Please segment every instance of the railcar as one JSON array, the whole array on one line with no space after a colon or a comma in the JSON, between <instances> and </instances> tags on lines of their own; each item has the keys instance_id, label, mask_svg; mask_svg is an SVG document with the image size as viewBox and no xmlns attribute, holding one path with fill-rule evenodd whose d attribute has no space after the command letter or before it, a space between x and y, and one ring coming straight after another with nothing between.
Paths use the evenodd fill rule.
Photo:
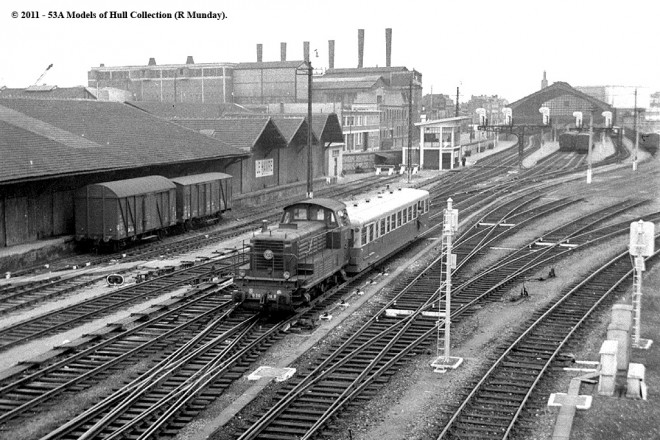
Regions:
<instances>
[{"instance_id":1,"label":"railcar","mask_svg":"<svg viewBox=\"0 0 660 440\"><path fill-rule=\"evenodd\" d=\"M247 308L260 309L273 313L290 312L310 301L351 274L357 274L379 263L412 241L420 234L428 229L429 195L427 191L407 188L388 191L358 202L353 201L346 203L324 198L306 200L285 207L280 224L270 227L265 226L252 237L245 256L247 260L240 268L234 293L234 300L242 303Z\"/></svg>"},{"instance_id":2,"label":"railcar","mask_svg":"<svg viewBox=\"0 0 660 440\"><path fill-rule=\"evenodd\" d=\"M137 178L92 184L79 189L74 196L75 210L76 240L91 242L97 245L104 243L118 243L143 238L155 234L162 234L164 230L176 224L176 186L165 177L155 175Z\"/></svg>"},{"instance_id":3,"label":"railcar","mask_svg":"<svg viewBox=\"0 0 660 440\"><path fill-rule=\"evenodd\" d=\"M231 176L223 173L206 173L195 175L178 177L170 179L176 185L176 213L177 223L189 229L198 224L213 222L220 218L221 213L231 209L232 193Z\"/></svg>"},{"instance_id":4,"label":"railcar","mask_svg":"<svg viewBox=\"0 0 660 440\"><path fill-rule=\"evenodd\" d=\"M93 184L81 188L74 194L75 214L75 239L82 244L97 248L103 247L115 250L131 241L163 236L169 232L190 228L196 225L217 221L224 211L231 209L232 203L231 176L223 173L207 173L169 179L158 175Z\"/></svg>"}]
</instances>

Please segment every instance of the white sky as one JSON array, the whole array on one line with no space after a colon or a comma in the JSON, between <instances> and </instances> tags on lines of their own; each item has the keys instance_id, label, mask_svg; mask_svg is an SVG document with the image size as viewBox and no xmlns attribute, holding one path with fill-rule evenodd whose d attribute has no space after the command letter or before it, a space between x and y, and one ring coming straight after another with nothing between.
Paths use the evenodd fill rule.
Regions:
<instances>
[{"instance_id":1,"label":"white sky","mask_svg":"<svg viewBox=\"0 0 660 440\"><path fill-rule=\"evenodd\" d=\"M335 67L357 67L357 28L365 29L365 66L385 66L385 28L393 28L392 65L417 69L423 76L424 93L443 93L455 96L457 86L461 86L461 102L476 94L500 95L512 102L539 89L544 69L550 82L565 81L574 86L591 85L623 85L644 87L652 91L660 91L660 3L655 0L546 0L413 0L399 1L377 0L227 0L223 1L187 0L173 1L77 0L45 1L5 0L0 7L0 40L3 46L0 61L0 86L23 87L33 84L49 64L55 64L41 82L61 86L87 85L87 71L94 66L145 65L150 57L155 57L158 64L182 64L190 54L196 62L256 62L256 43L264 45L264 61L280 61L280 42L287 42L287 60L303 59L303 41L310 41L313 67L328 67L328 40L335 39ZM227 17L224 21L209 19L102 19L97 16L108 10L161 12L192 11L224 11ZM95 12L97 19L48 19L48 11ZM12 18L12 11L39 11L40 19Z\"/></svg>"}]
</instances>

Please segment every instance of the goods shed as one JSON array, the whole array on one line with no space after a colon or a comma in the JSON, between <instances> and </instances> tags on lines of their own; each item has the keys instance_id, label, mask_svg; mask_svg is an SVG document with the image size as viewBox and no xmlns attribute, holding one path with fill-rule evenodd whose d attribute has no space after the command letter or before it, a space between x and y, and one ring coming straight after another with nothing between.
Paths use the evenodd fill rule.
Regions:
<instances>
[{"instance_id":1,"label":"goods shed","mask_svg":"<svg viewBox=\"0 0 660 440\"><path fill-rule=\"evenodd\" d=\"M74 194L76 190L90 184L155 175L160 175L168 178L211 172L227 173L228 167L250 157L250 153L237 148L230 143L214 139L156 117L122 103L74 100L0 99L0 155L3 159L3 165L0 169L0 247L12 246L54 236L74 234Z\"/></svg>"}]
</instances>

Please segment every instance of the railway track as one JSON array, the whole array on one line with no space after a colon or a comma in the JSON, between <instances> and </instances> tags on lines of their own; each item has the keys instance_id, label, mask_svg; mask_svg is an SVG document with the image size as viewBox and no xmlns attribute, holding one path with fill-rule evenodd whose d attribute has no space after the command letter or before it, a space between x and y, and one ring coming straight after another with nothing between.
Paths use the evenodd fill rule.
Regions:
<instances>
[{"instance_id":1,"label":"railway track","mask_svg":"<svg viewBox=\"0 0 660 440\"><path fill-rule=\"evenodd\" d=\"M0 329L0 352L24 343L33 339L62 332L105 315L185 286L193 285L231 271L233 262L219 259L205 262L191 267L180 269L145 282L129 285L66 307L61 308L14 324Z\"/></svg>"},{"instance_id":2,"label":"railway track","mask_svg":"<svg viewBox=\"0 0 660 440\"><path fill-rule=\"evenodd\" d=\"M314 367L283 388L280 400L271 404L271 408L249 428L237 437L241 440L261 438L274 439L309 439L322 432L327 435L332 435L328 428L330 421L344 410L352 407L361 399L366 399L382 385L393 372L393 368L409 356L427 346L432 336L437 330L437 316L435 305L441 292L441 282L432 275L441 272L437 266L441 262L439 258L404 287L387 297L382 308L365 324L323 355ZM511 258L505 263L487 270L485 274L474 277L460 285L453 300L461 312L456 317L467 313L476 304L488 301L525 273L559 257L563 251L552 253L547 248L533 252L534 256ZM627 233L629 222L619 226L619 233ZM598 239L611 235L609 230L604 232ZM511 215L508 211L505 217L500 217L500 223ZM580 246L586 246L598 240L593 240ZM576 234L569 232L565 239ZM525 245L520 252L530 249ZM460 272L460 264L456 271Z\"/></svg>"},{"instance_id":3,"label":"railway track","mask_svg":"<svg viewBox=\"0 0 660 440\"><path fill-rule=\"evenodd\" d=\"M467 396L453 412L437 439L481 438L486 439L505 439L518 436L524 438L532 433L525 429L523 423L525 406L540 383L560 356L561 352L573 336L596 310L611 302L614 297L624 293L629 289L633 274L628 250L620 254L596 270L588 277L570 289L551 305L537 312L531 321L524 324L521 330L505 345L499 348L500 353L494 362L471 389L466 392ZM647 259L647 264L657 263L660 251ZM656 245L660 244L660 239L656 238Z\"/></svg>"}]
</instances>

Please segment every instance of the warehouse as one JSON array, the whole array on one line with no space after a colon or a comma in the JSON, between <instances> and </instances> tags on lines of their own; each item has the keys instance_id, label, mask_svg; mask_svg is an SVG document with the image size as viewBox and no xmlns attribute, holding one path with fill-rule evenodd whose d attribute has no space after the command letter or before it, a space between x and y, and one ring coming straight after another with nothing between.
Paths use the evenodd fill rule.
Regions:
<instances>
[{"instance_id":1,"label":"warehouse","mask_svg":"<svg viewBox=\"0 0 660 440\"><path fill-rule=\"evenodd\" d=\"M4 158L0 173L0 247L13 246L44 238L73 233L73 194L75 190L87 184L152 175L161 175L169 178L207 172L227 172L230 167L248 158L251 154L232 145L160 119L122 103L85 100L58 100L0 99L0 155Z\"/></svg>"}]
</instances>

